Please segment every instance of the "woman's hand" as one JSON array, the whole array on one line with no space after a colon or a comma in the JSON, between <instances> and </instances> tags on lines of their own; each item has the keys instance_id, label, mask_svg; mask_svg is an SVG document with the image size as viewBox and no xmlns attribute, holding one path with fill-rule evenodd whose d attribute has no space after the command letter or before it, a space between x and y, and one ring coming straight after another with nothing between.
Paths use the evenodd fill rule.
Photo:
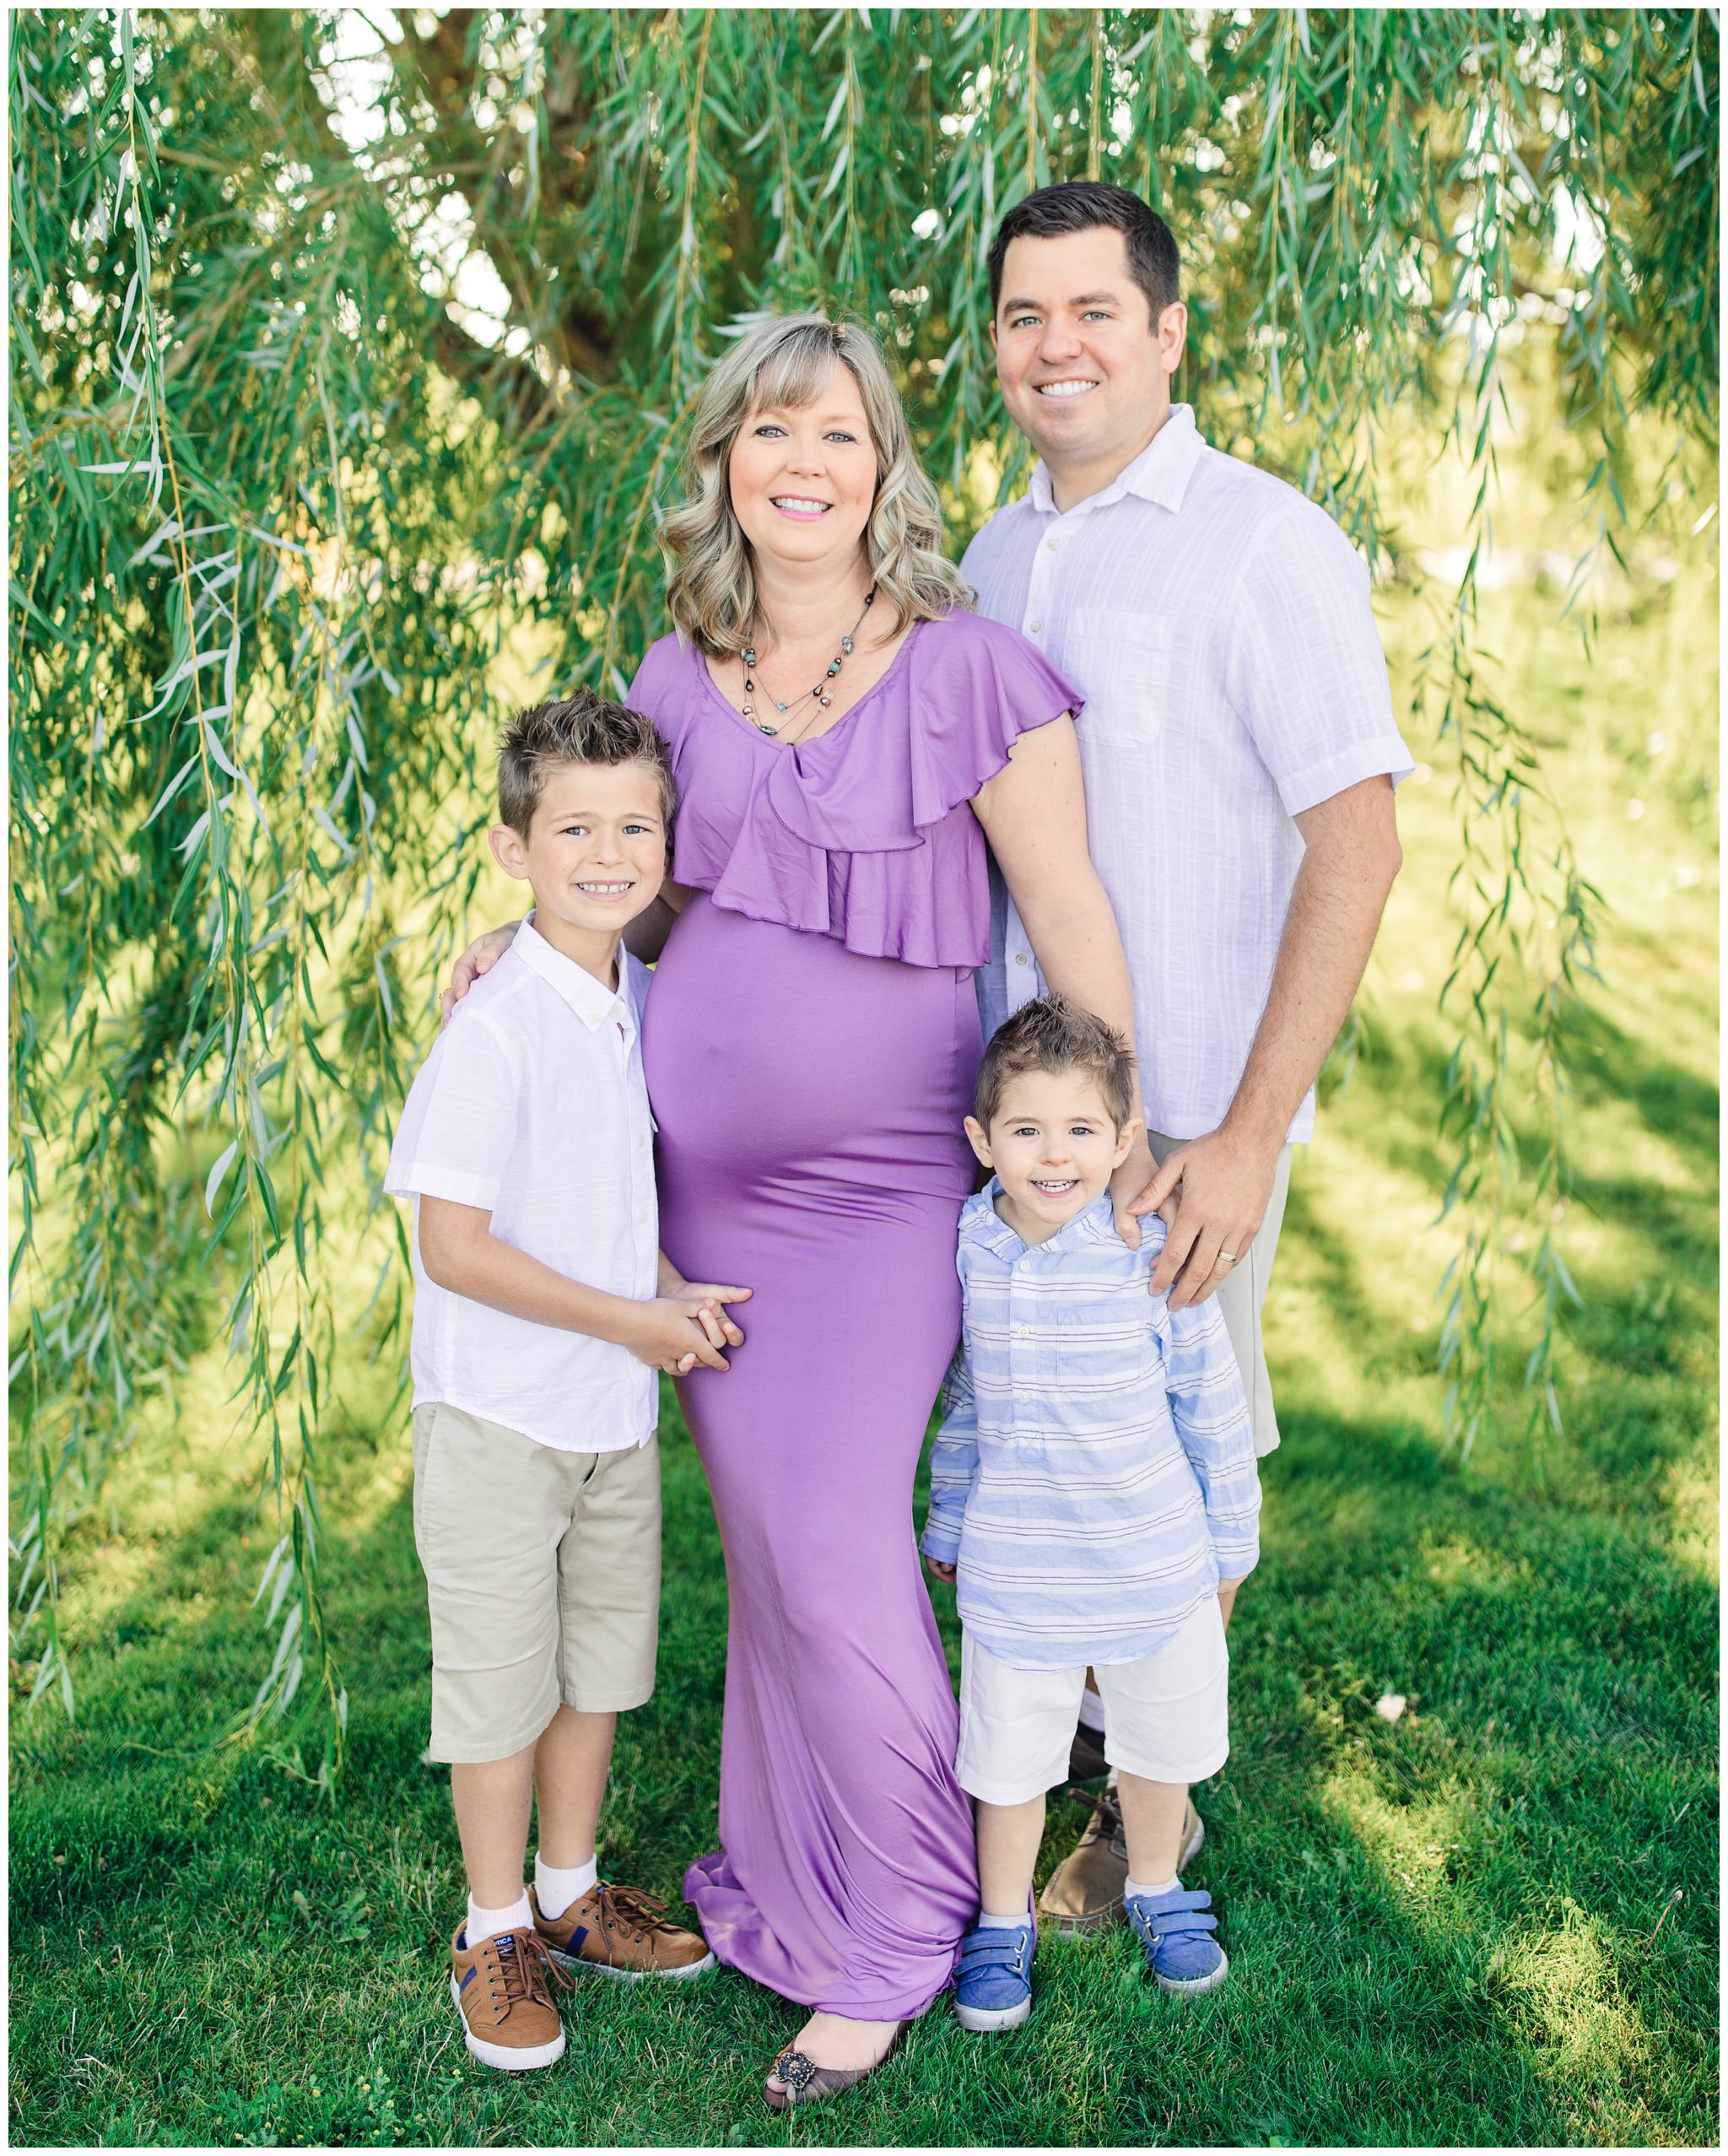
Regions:
<instances>
[{"instance_id":1,"label":"woman's hand","mask_svg":"<svg viewBox=\"0 0 1728 2156\"><path fill-rule=\"evenodd\" d=\"M456 960L449 988L440 996L440 1031L447 1024L454 1009L478 979L488 971L509 948L519 923L483 933Z\"/></svg>"},{"instance_id":2,"label":"woman's hand","mask_svg":"<svg viewBox=\"0 0 1728 2156\"><path fill-rule=\"evenodd\" d=\"M1157 1171L1156 1163L1142 1132L1113 1175L1110 1186L1116 1234L1131 1248L1138 1249L1142 1233L1135 1207L1153 1185ZM1169 1205L1166 1213L1174 1215L1174 1205Z\"/></svg>"},{"instance_id":3,"label":"woman's hand","mask_svg":"<svg viewBox=\"0 0 1728 2156\"><path fill-rule=\"evenodd\" d=\"M720 1350L724 1344L742 1344L743 1334L724 1317L714 1297L719 1292L738 1297L748 1290L727 1289L705 1293L667 1294L637 1305L623 1343L640 1360L672 1375L687 1375L697 1364L723 1371L730 1365Z\"/></svg>"},{"instance_id":4,"label":"woman's hand","mask_svg":"<svg viewBox=\"0 0 1728 2156\"><path fill-rule=\"evenodd\" d=\"M750 1299L753 1291L748 1288L715 1283L691 1283L683 1279L662 1251L656 1294L662 1298L696 1300L703 1307L702 1324L714 1348L742 1346L745 1337L723 1306L729 1302Z\"/></svg>"}]
</instances>

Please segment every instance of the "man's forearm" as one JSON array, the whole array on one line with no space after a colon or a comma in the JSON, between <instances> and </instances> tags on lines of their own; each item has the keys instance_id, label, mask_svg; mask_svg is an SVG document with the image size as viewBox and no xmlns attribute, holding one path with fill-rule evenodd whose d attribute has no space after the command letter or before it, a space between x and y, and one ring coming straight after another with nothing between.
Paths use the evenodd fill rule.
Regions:
<instances>
[{"instance_id":1,"label":"man's forearm","mask_svg":"<svg viewBox=\"0 0 1728 2156\"><path fill-rule=\"evenodd\" d=\"M1281 1143L1344 1023L1371 952L1398 862L1396 842L1368 847L1343 838L1310 845L1297 874L1267 999L1223 1129L1272 1145Z\"/></svg>"}]
</instances>

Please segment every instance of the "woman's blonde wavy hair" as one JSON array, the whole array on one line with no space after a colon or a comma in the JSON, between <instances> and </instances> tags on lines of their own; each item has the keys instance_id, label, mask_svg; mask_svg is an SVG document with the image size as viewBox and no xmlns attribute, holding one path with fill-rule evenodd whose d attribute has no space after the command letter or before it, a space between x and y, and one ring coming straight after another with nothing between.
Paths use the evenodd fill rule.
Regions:
<instances>
[{"instance_id":1,"label":"woman's blonde wavy hair","mask_svg":"<svg viewBox=\"0 0 1728 2156\"><path fill-rule=\"evenodd\" d=\"M752 328L714 365L701 392L684 465L685 498L664 518L659 538L668 564L667 602L677 627L710 656L730 656L746 647L757 630L757 590L751 550L731 504L727 463L737 434L752 411L766 407L801 410L823 393L837 361L848 368L858 385L878 460L878 486L864 538L877 592L894 616L895 630L971 604L973 595L943 554L941 512L936 489L917 461L902 406L877 345L866 329L814 313L770 316Z\"/></svg>"}]
</instances>

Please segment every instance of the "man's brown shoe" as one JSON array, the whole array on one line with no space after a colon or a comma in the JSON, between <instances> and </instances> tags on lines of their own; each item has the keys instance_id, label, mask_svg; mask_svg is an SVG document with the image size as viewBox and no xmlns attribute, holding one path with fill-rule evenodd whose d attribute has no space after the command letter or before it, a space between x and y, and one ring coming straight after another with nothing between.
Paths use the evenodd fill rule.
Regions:
<instances>
[{"instance_id":1,"label":"man's brown shoe","mask_svg":"<svg viewBox=\"0 0 1728 2156\"><path fill-rule=\"evenodd\" d=\"M714 1968L716 1959L699 1935L679 1927L663 1918L664 1901L638 1890L602 1881L554 1919L542 1915L532 1886L530 1891L538 1937L555 1964L568 1970L634 1980L650 1976L684 1980Z\"/></svg>"},{"instance_id":2,"label":"man's brown shoe","mask_svg":"<svg viewBox=\"0 0 1728 2156\"><path fill-rule=\"evenodd\" d=\"M1122 1815L1113 1788L1090 1800L1094 1815L1074 1850L1053 1872L1039 1897L1036 1908L1040 1919L1056 1932L1072 1934L1098 1931L1121 1919L1128 1866ZM1178 1871L1185 1868L1204 1843L1204 1827L1191 1802L1185 1813Z\"/></svg>"},{"instance_id":3,"label":"man's brown shoe","mask_svg":"<svg viewBox=\"0 0 1728 2156\"><path fill-rule=\"evenodd\" d=\"M565 2035L548 1988L547 1950L533 1931L524 1928L483 1938L471 1952L465 1944L465 1926L456 1932L451 1946L451 1995L463 2023L466 2049L480 2061L507 2072L526 2071L554 2063L565 2051ZM568 1988L568 1980L554 1970L554 1980Z\"/></svg>"}]
</instances>

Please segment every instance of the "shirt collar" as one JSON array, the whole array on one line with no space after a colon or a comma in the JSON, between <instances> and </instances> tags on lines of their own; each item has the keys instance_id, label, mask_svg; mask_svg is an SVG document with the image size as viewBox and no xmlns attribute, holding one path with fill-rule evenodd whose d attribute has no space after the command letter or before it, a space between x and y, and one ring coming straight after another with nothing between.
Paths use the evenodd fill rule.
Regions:
<instances>
[{"instance_id":1,"label":"shirt collar","mask_svg":"<svg viewBox=\"0 0 1728 2156\"><path fill-rule=\"evenodd\" d=\"M961 1237L988 1249L1010 1263L1029 1247L996 1211L996 1200L1003 1191L999 1179L993 1176L986 1187L967 1201L959 1222ZM1081 1242L1115 1240L1112 1203L1109 1190L1037 1247L1045 1251L1064 1250Z\"/></svg>"},{"instance_id":2,"label":"shirt collar","mask_svg":"<svg viewBox=\"0 0 1728 2156\"><path fill-rule=\"evenodd\" d=\"M592 1032L610 1019L618 1016L634 1031L634 1024L629 969L634 962L621 945L618 956L619 981L618 991L608 990L590 973L559 951L538 933L529 919L519 927L511 947L527 966L547 982Z\"/></svg>"},{"instance_id":3,"label":"shirt collar","mask_svg":"<svg viewBox=\"0 0 1728 2156\"><path fill-rule=\"evenodd\" d=\"M1075 505L1070 515L1107 506L1131 493L1174 512L1180 511L1190 478L1205 445L1199 435L1191 406L1176 403L1147 447L1105 488ZM1034 510L1043 516L1057 515L1052 486L1045 465L1040 460L1029 486L1029 497Z\"/></svg>"}]
</instances>

